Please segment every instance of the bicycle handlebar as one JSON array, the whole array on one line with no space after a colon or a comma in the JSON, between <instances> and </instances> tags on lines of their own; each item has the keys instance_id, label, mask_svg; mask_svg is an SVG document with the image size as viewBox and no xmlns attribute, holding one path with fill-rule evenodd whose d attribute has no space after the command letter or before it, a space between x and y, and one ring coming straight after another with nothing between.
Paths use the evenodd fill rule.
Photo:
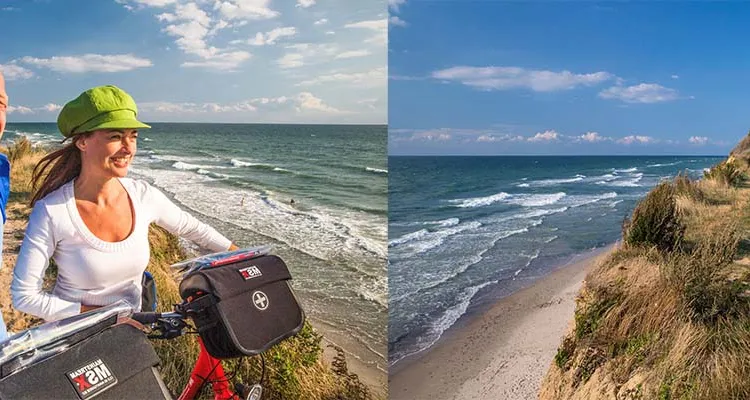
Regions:
<instances>
[{"instance_id":1,"label":"bicycle handlebar","mask_svg":"<svg viewBox=\"0 0 750 400\"><path fill-rule=\"evenodd\" d=\"M150 312L137 312L132 314L131 318L143 324L150 324L158 322L161 319L177 319L184 320L186 317L179 313L175 312L162 313Z\"/></svg>"},{"instance_id":2,"label":"bicycle handlebar","mask_svg":"<svg viewBox=\"0 0 750 400\"><path fill-rule=\"evenodd\" d=\"M149 324L156 323L161 316L161 313L147 312L138 312L132 314L131 318L143 324Z\"/></svg>"},{"instance_id":3,"label":"bicycle handlebar","mask_svg":"<svg viewBox=\"0 0 750 400\"><path fill-rule=\"evenodd\" d=\"M176 312L159 313L153 312L136 312L131 315L130 318L144 325L156 325L154 330L161 332L158 334L148 336L152 338L167 339L172 339L180 336L184 334L183 330L187 327L186 316L180 313Z\"/></svg>"}]
</instances>

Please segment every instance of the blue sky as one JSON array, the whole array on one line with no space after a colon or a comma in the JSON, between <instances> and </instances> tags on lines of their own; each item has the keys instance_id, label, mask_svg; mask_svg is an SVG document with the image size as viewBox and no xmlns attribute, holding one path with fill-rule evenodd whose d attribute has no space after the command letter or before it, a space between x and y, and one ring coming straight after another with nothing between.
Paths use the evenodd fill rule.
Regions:
<instances>
[{"instance_id":1,"label":"blue sky","mask_svg":"<svg viewBox=\"0 0 750 400\"><path fill-rule=\"evenodd\" d=\"M750 130L750 47L747 43L750 2L534 2L389 0L391 11L389 33L389 154L674 154L725 155Z\"/></svg>"},{"instance_id":2,"label":"blue sky","mask_svg":"<svg viewBox=\"0 0 750 400\"><path fill-rule=\"evenodd\" d=\"M4 33L0 60L11 102L9 122L54 122L60 107L86 89L97 85L112 84L122 87L134 97L145 121L156 122L363 123L385 124L387 119L387 6L384 0L351 1L342 0L4 0L0 4L0 23Z\"/></svg>"}]
</instances>

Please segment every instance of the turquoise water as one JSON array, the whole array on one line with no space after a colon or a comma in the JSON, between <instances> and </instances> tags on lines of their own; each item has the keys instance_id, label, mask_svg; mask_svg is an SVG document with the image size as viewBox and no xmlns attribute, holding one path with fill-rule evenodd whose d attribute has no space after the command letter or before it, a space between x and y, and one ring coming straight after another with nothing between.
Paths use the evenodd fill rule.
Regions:
<instances>
[{"instance_id":1,"label":"turquoise water","mask_svg":"<svg viewBox=\"0 0 750 400\"><path fill-rule=\"evenodd\" d=\"M131 168L131 176L145 179L161 189L177 203L242 246L270 243L290 267L294 278L293 284L310 318L324 328L327 338L339 344L352 355L381 370L386 368L387 285L386 272L387 238L387 183L386 126L206 124L153 123L152 129L140 131L137 157ZM22 134L35 142L52 144L62 139L54 124L9 124L2 141L6 144Z\"/></svg>"},{"instance_id":2,"label":"turquoise water","mask_svg":"<svg viewBox=\"0 0 750 400\"><path fill-rule=\"evenodd\" d=\"M683 170L694 178L702 176L703 170L724 159L716 157L393 157L389 158L389 363L394 364L405 357L427 349L465 314L480 310L519 289L527 286L576 255L611 244L620 238L622 221L644 195L662 179L670 179Z\"/></svg>"}]
</instances>

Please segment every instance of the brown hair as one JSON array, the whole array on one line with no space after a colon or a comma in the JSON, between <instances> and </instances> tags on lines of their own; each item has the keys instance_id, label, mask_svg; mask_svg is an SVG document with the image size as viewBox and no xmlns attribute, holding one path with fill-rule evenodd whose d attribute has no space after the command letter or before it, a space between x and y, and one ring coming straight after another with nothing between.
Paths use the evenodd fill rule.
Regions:
<instances>
[{"instance_id":1,"label":"brown hair","mask_svg":"<svg viewBox=\"0 0 750 400\"><path fill-rule=\"evenodd\" d=\"M30 205L33 207L36 202L68 182L77 177L80 173L82 164L81 153L75 143L82 137L91 135L91 133L83 133L75 136L70 144L47 155L38 162L33 171L32 178L32 194Z\"/></svg>"}]
</instances>

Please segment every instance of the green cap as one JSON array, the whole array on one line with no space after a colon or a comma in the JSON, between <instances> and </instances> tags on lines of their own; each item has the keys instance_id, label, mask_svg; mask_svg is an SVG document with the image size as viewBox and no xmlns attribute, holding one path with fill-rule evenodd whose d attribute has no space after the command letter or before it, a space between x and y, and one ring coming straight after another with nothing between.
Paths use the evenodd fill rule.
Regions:
<instances>
[{"instance_id":1,"label":"green cap","mask_svg":"<svg viewBox=\"0 0 750 400\"><path fill-rule=\"evenodd\" d=\"M67 103L62 109L57 120L58 126L62 134L67 138L71 137L77 134L103 129L134 129L151 127L137 120L137 105L131 96L117 86L107 85L92 88L84 92L75 99Z\"/></svg>"}]
</instances>

